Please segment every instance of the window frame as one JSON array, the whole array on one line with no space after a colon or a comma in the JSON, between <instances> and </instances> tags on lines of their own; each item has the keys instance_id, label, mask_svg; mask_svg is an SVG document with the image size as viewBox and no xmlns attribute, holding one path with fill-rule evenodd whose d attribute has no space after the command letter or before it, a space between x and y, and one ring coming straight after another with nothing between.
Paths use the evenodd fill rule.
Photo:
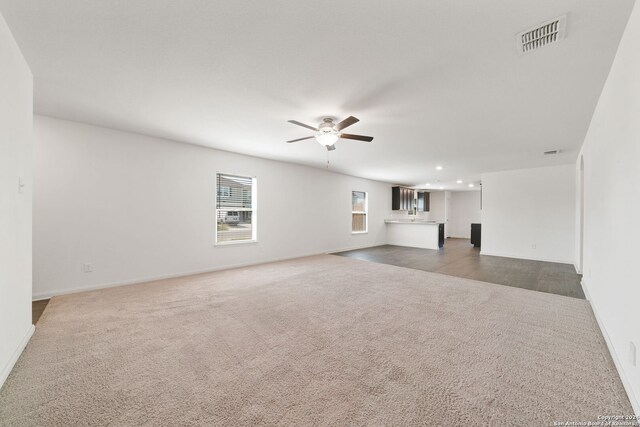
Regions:
<instances>
[{"instance_id":1,"label":"window frame","mask_svg":"<svg viewBox=\"0 0 640 427\"><path fill-rule=\"evenodd\" d=\"M257 180L255 176L243 175L232 173L216 172L215 176L214 187L214 246L224 246L248 244L253 244L258 243L257 232ZM251 179L251 208L240 208L236 207L218 208L218 183L220 174L221 176L236 177L244 179ZM251 239L224 241L218 241L218 219L219 211L251 212L251 220L252 234Z\"/></svg>"},{"instance_id":2,"label":"window frame","mask_svg":"<svg viewBox=\"0 0 640 427\"><path fill-rule=\"evenodd\" d=\"M351 193L351 216L352 222L351 233L352 235L357 234L366 234L369 232L368 227L369 220L368 209L368 192L359 190L352 190ZM353 215L355 214L365 215L365 231L353 231ZM354 193L364 193L364 211L357 211L353 210L354 206L353 205L353 201Z\"/></svg>"}]
</instances>

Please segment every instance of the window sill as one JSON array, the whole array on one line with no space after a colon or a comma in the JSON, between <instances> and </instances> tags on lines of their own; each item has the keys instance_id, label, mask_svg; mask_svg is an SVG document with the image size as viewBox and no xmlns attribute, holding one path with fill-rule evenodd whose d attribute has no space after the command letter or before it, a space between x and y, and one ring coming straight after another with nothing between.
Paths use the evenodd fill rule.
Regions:
<instances>
[{"instance_id":1,"label":"window sill","mask_svg":"<svg viewBox=\"0 0 640 427\"><path fill-rule=\"evenodd\" d=\"M244 244L255 244L259 242L256 240L239 240L237 241L218 242L214 243L214 246L230 246Z\"/></svg>"},{"instance_id":2,"label":"window sill","mask_svg":"<svg viewBox=\"0 0 640 427\"><path fill-rule=\"evenodd\" d=\"M363 234L368 234L368 231L362 231L358 232L351 232L352 235Z\"/></svg>"}]
</instances>

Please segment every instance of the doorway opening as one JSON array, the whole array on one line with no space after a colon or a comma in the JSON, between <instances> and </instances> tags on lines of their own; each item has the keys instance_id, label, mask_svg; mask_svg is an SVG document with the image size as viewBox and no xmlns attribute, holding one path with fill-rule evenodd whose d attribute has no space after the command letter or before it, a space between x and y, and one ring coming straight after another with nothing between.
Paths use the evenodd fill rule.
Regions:
<instances>
[{"instance_id":1,"label":"doorway opening","mask_svg":"<svg viewBox=\"0 0 640 427\"><path fill-rule=\"evenodd\" d=\"M583 273L584 245L584 209L585 203L584 180L584 158L581 154L580 160L579 177L579 260L578 273Z\"/></svg>"}]
</instances>

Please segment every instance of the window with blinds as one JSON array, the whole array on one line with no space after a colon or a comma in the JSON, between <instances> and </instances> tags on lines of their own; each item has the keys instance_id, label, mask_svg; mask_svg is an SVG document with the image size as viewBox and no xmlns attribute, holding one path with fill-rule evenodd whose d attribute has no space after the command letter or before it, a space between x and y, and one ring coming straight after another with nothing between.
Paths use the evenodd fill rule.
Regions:
<instances>
[{"instance_id":1,"label":"window with blinds","mask_svg":"<svg viewBox=\"0 0 640 427\"><path fill-rule=\"evenodd\" d=\"M365 233L368 231L367 204L367 193L360 191L352 191L352 233Z\"/></svg>"},{"instance_id":2,"label":"window with blinds","mask_svg":"<svg viewBox=\"0 0 640 427\"><path fill-rule=\"evenodd\" d=\"M216 233L216 244L248 242L256 241L255 212L255 178L218 173L216 179L216 218L217 222Z\"/></svg>"}]
</instances>

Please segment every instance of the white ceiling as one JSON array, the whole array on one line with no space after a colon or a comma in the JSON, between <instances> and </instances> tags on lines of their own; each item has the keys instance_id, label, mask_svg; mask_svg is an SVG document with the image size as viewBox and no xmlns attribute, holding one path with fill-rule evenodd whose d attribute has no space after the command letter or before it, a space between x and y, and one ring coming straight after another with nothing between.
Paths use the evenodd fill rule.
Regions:
<instances>
[{"instance_id":1,"label":"white ceiling","mask_svg":"<svg viewBox=\"0 0 640 427\"><path fill-rule=\"evenodd\" d=\"M253 155L322 167L330 160L330 168L347 174L402 184L463 189L483 172L574 162L633 4L633 0L461 0L357 1L63 0L0 0L0 7L35 75L35 108L38 113ZM290 145L283 141L309 135L307 130L287 123L288 118L315 125L326 115L340 120L351 114L362 120L347 131L376 137L371 144L342 140L331 154L313 140ZM514 34L561 14L568 14L566 40L522 56L518 54ZM542 156L544 150L562 148L559 156Z\"/></svg>"}]
</instances>

